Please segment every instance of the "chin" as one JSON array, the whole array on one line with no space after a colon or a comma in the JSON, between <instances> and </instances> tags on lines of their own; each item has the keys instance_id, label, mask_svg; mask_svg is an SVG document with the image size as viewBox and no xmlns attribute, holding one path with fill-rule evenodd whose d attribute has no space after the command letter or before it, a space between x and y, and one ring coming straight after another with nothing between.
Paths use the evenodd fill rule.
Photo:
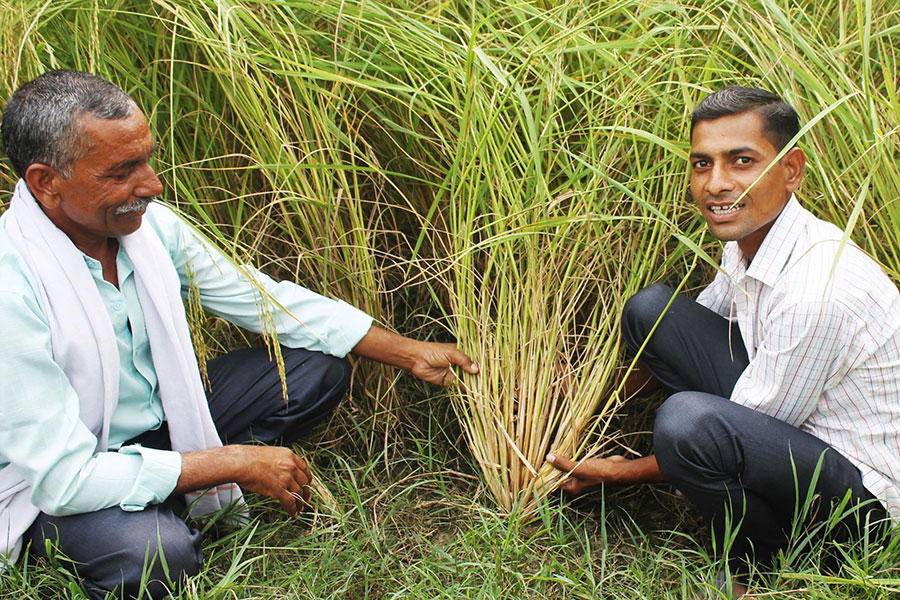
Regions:
<instances>
[{"instance_id":1,"label":"chin","mask_svg":"<svg viewBox=\"0 0 900 600\"><path fill-rule=\"evenodd\" d=\"M129 215L129 222L123 224L119 227L115 237L119 237L132 234L138 230L142 224L142 215Z\"/></svg>"},{"instance_id":2,"label":"chin","mask_svg":"<svg viewBox=\"0 0 900 600\"><path fill-rule=\"evenodd\" d=\"M729 231L729 230L716 227L709 227L710 233L719 240L725 242L736 241L744 237L738 233Z\"/></svg>"}]
</instances>

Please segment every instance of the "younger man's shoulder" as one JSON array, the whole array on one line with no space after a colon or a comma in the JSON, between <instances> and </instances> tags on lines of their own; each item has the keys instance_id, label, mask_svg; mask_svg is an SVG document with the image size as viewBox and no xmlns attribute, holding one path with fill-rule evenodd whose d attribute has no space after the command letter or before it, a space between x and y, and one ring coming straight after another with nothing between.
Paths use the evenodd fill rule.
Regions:
<instances>
[{"instance_id":1,"label":"younger man's shoulder","mask_svg":"<svg viewBox=\"0 0 900 600\"><path fill-rule=\"evenodd\" d=\"M804 221L804 229L795 246L789 263L782 274L782 284L789 287L797 300L824 301L832 300L853 305L866 304L876 299L882 302L900 302L900 294L879 263L849 239L844 240L844 231L832 223L810 215Z\"/></svg>"}]
</instances>

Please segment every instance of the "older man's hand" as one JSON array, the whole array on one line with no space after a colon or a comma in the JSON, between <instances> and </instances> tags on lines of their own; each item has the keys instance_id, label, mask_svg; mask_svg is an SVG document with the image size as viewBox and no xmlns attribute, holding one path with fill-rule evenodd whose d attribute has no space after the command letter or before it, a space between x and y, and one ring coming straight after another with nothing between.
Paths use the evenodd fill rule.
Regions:
<instances>
[{"instance_id":1,"label":"older man's hand","mask_svg":"<svg viewBox=\"0 0 900 600\"><path fill-rule=\"evenodd\" d=\"M312 475L305 460L288 448L273 446L229 445L221 447L182 454L182 472L174 491L181 493L204 489L225 483L236 483L246 490L253 491L278 500L289 514L293 515L307 507L309 502Z\"/></svg>"},{"instance_id":2,"label":"older man's hand","mask_svg":"<svg viewBox=\"0 0 900 600\"><path fill-rule=\"evenodd\" d=\"M423 381L448 386L459 378L453 367L458 367L470 374L477 374L479 370L477 364L454 344L419 341L373 326L352 350L354 354L372 359L408 370Z\"/></svg>"},{"instance_id":3,"label":"older man's hand","mask_svg":"<svg viewBox=\"0 0 900 600\"><path fill-rule=\"evenodd\" d=\"M444 343L418 342L420 347L410 369L413 375L424 381L445 386L452 384L459 378L452 367L460 367L466 372L472 374L478 373L478 368L472 359L457 348L454 344Z\"/></svg>"},{"instance_id":4,"label":"older man's hand","mask_svg":"<svg viewBox=\"0 0 900 600\"><path fill-rule=\"evenodd\" d=\"M244 489L250 490L278 500L289 514L293 515L309 506L312 475L305 460L288 448L276 446L253 446L235 445L228 448L242 455L239 461L244 472L234 481Z\"/></svg>"}]
</instances>

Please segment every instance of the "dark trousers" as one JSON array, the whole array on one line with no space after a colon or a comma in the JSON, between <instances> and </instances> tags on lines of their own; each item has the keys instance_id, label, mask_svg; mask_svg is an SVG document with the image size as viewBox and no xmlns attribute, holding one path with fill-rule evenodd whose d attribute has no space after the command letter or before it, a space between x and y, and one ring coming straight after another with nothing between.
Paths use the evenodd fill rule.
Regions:
<instances>
[{"instance_id":1,"label":"dark trousers","mask_svg":"<svg viewBox=\"0 0 900 600\"><path fill-rule=\"evenodd\" d=\"M671 394L657 412L653 435L654 452L663 476L688 498L711 524L718 551L722 552L728 534L734 535L730 555L733 567L740 571L751 561L768 567L776 552L787 546L795 522L806 528L820 526L819 533L841 542L861 538L868 523L882 523L868 530L874 533L887 523L886 509L863 486L859 470L835 449L819 439L781 421L729 401L734 385L749 362L737 325L659 283L642 290L625 304L622 327L625 344L634 352L647 340L640 360ZM829 528L821 525L846 495L850 499L842 519ZM806 514L798 516L811 489L813 499Z\"/></svg>"},{"instance_id":2,"label":"dark trousers","mask_svg":"<svg viewBox=\"0 0 900 600\"><path fill-rule=\"evenodd\" d=\"M138 596L156 598L165 596L173 583L177 586L185 577L198 573L202 562L200 532L189 527L178 515L183 504L180 498L172 498L163 504L148 506L144 511L128 512L116 507L79 515L56 517L42 513L24 538L33 556L45 556L45 543L49 540L59 553L71 560L92 598L104 598L110 592L117 598ZM265 349L243 349L208 362L209 387L207 393L211 414L223 443L261 442L266 443L290 443L330 414L344 395L349 384L350 370L347 361L307 350L282 348L289 400L284 399L278 371ZM128 442L164 449L170 449L167 427L148 432Z\"/></svg>"}]
</instances>

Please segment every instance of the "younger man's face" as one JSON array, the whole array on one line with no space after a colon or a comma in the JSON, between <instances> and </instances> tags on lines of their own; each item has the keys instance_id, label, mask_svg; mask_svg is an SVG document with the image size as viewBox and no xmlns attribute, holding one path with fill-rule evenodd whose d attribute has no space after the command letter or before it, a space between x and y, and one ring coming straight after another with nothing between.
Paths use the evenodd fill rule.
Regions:
<instances>
[{"instance_id":1,"label":"younger man's face","mask_svg":"<svg viewBox=\"0 0 900 600\"><path fill-rule=\"evenodd\" d=\"M712 233L722 241L736 241L744 254L752 259L767 233L794 191L799 185L805 162L800 148L793 148L760 179L761 174L777 156L778 151L765 134L763 117L752 111L710 120L696 122L692 135L690 160L691 192ZM740 197L749 188L749 192Z\"/></svg>"}]
</instances>

